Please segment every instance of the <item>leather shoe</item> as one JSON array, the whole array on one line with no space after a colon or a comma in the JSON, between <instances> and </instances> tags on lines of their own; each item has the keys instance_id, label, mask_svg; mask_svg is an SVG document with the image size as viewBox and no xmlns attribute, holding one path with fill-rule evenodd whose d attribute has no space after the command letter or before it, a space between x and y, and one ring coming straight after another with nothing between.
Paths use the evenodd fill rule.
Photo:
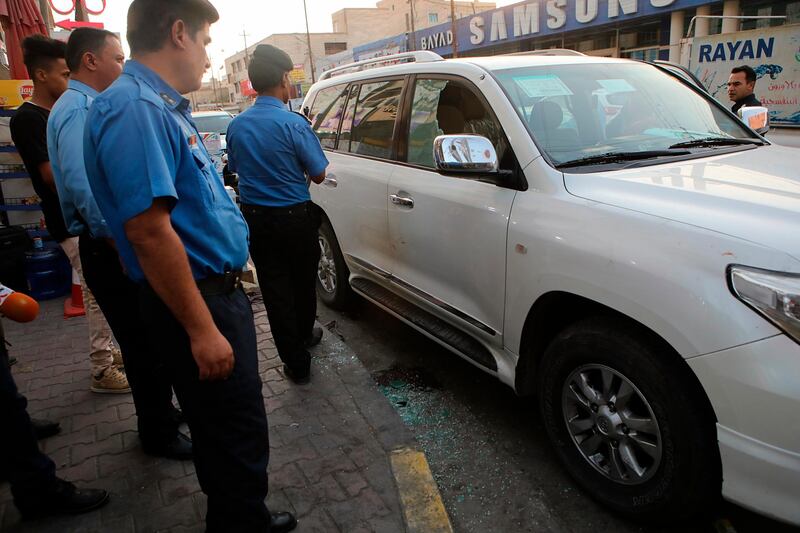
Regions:
<instances>
[{"instance_id":1,"label":"leather shoe","mask_svg":"<svg viewBox=\"0 0 800 533\"><path fill-rule=\"evenodd\" d=\"M310 383L310 371L302 375L298 375L293 371L286 365L284 365L283 368L284 375L297 385L305 385Z\"/></svg>"},{"instance_id":2,"label":"leather shoe","mask_svg":"<svg viewBox=\"0 0 800 533\"><path fill-rule=\"evenodd\" d=\"M108 491L96 489L78 489L72 483L56 478L50 489L36 495L37 496L29 501L15 500L15 504L19 510L23 518L27 520L57 514L81 514L95 510L107 504L109 500Z\"/></svg>"},{"instance_id":3,"label":"leather shoe","mask_svg":"<svg viewBox=\"0 0 800 533\"><path fill-rule=\"evenodd\" d=\"M322 328L316 327L312 328L312 333L310 337L306 339L305 344L306 348L310 348L319 345L321 341L323 336L323 332Z\"/></svg>"},{"instance_id":4,"label":"leather shoe","mask_svg":"<svg viewBox=\"0 0 800 533\"><path fill-rule=\"evenodd\" d=\"M297 520L290 512L271 513L270 533L286 533L295 529L298 524Z\"/></svg>"},{"instance_id":5,"label":"leather shoe","mask_svg":"<svg viewBox=\"0 0 800 533\"><path fill-rule=\"evenodd\" d=\"M37 440L41 440L55 435L61 432L61 428L59 423L46 420L36 419L31 419L32 426Z\"/></svg>"},{"instance_id":6,"label":"leather shoe","mask_svg":"<svg viewBox=\"0 0 800 533\"><path fill-rule=\"evenodd\" d=\"M191 439L179 432L171 442L157 446L147 446L143 445L142 449L148 455L183 461L186 460L192 460L193 456L192 452L193 448Z\"/></svg>"}]
</instances>

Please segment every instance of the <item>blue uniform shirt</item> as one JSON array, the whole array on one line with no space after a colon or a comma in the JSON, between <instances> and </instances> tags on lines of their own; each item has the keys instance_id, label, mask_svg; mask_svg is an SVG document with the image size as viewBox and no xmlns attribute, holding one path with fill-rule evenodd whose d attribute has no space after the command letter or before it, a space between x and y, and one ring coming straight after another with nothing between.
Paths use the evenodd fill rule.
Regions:
<instances>
[{"instance_id":1,"label":"blue uniform shirt","mask_svg":"<svg viewBox=\"0 0 800 533\"><path fill-rule=\"evenodd\" d=\"M84 158L84 130L89 109L98 92L85 84L73 79L69 83L69 88L60 98L54 106L48 119L47 134L47 141L49 156L65 223L69 232L74 235L81 235L87 228L95 238L111 238L111 232L93 196L86 173Z\"/></svg>"},{"instance_id":2,"label":"blue uniform shirt","mask_svg":"<svg viewBox=\"0 0 800 533\"><path fill-rule=\"evenodd\" d=\"M241 213L226 191L199 136L191 117L189 102L149 68L133 60L127 63L121 77L106 91L97 98L90 110L85 133L85 158L88 177L98 205L110 227L129 276L136 281L144 281L145 277L123 228L126 222L149 209L157 197L171 200L171 223L186 249L195 280L243 268L248 258L248 228Z\"/></svg>"},{"instance_id":3,"label":"blue uniform shirt","mask_svg":"<svg viewBox=\"0 0 800 533\"><path fill-rule=\"evenodd\" d=\"M240 196L243 204L273 207L285 207L305 202L310 200L306 175L319 176L329 165L318 139L307 120L303 117L287 110L282 102L275 97L258 97L253 106L235 118L229 126L226 138L229 170L238 174Z\"/></svg>"}]
</instances>

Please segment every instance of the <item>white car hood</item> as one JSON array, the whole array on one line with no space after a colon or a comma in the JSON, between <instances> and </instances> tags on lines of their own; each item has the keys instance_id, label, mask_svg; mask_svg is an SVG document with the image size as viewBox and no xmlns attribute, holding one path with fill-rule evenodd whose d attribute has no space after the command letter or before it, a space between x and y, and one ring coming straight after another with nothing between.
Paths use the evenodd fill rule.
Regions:
<instances>
[{"instance_id":1,"label":"white car hood","mask_svg":"<svg viewBox=\"0 0 800 533\"><path fill-rule=\"evenodd\" d=\"M800 260L800 149L773 146L766 146L734 153L675 163L633 169L581 174L564 174L565 186L571 194L585 199L629 209L719 232L787 253Z\"/></svg>"}]
</instances>

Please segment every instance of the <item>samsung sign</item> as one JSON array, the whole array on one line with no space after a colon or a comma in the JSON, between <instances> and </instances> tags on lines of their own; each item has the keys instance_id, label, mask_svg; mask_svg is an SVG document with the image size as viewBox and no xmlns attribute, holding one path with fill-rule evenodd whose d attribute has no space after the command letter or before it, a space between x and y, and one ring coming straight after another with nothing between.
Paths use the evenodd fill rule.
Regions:
<instances>
[{"instance_id":1,"label":"samsung sign","mask_svg":"<svg viewBox=\"0 0 800 533\"><path fill-rule=\"evenodd\" d=\"M539 37L637 18L715 3L709 0L542 0L531 2L524 2L457 20L458 50L466 50L534 37ZM417 32L417 49L432 50L442 53L451 53L454 36L448 23Z\"/></svg>"}]
</instances>

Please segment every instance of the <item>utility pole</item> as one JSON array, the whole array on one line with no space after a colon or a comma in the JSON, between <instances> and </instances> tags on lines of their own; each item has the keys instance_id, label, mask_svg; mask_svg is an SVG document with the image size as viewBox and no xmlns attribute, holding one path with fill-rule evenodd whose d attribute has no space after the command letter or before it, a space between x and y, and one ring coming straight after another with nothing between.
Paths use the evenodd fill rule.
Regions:
<instances>
[{"instance_id":1,"label":"utility pole","mask_svg":"<svg viewBox=\"0 0 800 533\"><path fill-rule=\"evenodd\" d=\"M244 41L245 63L245 68L246 70L249 66L249 54L247 42L247 37L250 35L246 33L246 28L243 28L242 36Z\"/></svg>"},{"instance_id":2,"label":"utility pole","mask_svg":"<svg viewBox=\"0 0 800 533\"><path fill-rule=\"evenodd\" d=\"M50 30L54 29L54 24L53 15L49 4L49 0L39 0L39 5L41 14L46 27Z\"/></svg>"},{"instance_id":3,"label":"utility pole","mask_svg":"<svg viewBox=\"0 0 800 533\"><path fill-rule=\"evenodd\" d=\"M81 21L88 22L89 18L85 8L84 2L80 0L75 2L75 13L76 21Z\"/></svg>"},{"instance_id":4,"label":"utility pole","mask_svg":"<svg viewBox=\"0 0 800 533\"><path fill-rule=\"evenodd\" d=\"M312 43L308 19L307 4L306 0L303 0L305 16L308 53L311 69L311 73L312 83L316 83L315 74L315 68L312 50Z\"/></svg>"},{"instance_id":5,"label":"utility pole","mask_svg":"<svg viewBox=\"0 0 800 533\"><path fill-rule=\"evenodd\" d=\"M415 25L415 21L414 0L408 0L410 6L410 10L411 36L412 45L414 52L416 49L416 42Z\"/></svg>"},{"instance_id":6,"label":"utility pole","mask_svg":"<svg viewBox=\"0 0 800 533\"><path fill-rule=\"evenodd\" d=\"M458 43L457 26L455 8L455 0L450 0L451 14L451 30L453 38L453 42L452 47L453 52L452 57L454 58L458 58Z\"/></svg>"}]
</instances>

